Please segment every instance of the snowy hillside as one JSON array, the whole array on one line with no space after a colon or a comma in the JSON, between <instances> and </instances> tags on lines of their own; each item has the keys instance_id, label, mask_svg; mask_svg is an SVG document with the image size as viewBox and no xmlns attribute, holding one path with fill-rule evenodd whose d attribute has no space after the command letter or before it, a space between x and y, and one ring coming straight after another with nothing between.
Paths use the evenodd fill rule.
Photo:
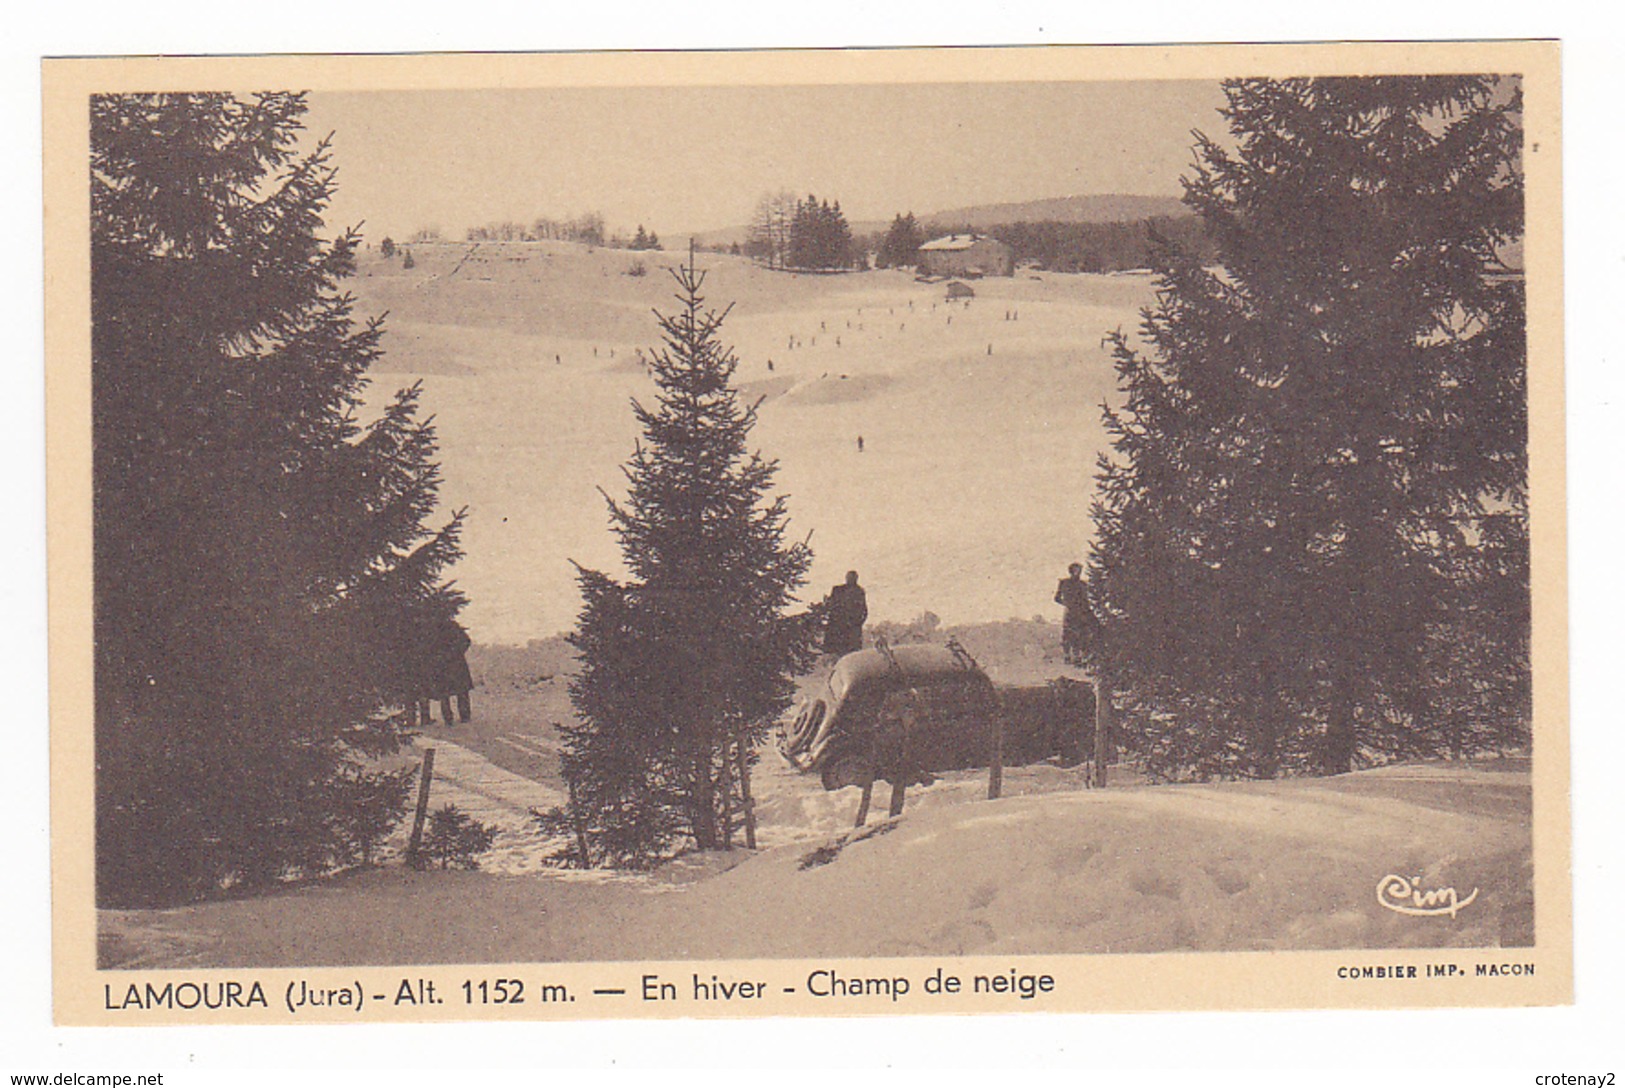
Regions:
<instances>
[{"instance_id":1,"label":"snowy hillside","mask_svg":"<svg viewBox=\"0 0 1625 1088\"><path fill-rule=\"evenodd\" d=\"M708 302L733 308L723 333L741 359L735 380L748 399L762 399L755 443L782 464L778 487L789 494L793 536L811 533L816 559L806 596L817 599L851 567L862 573L874 619L909 620L929 608L951 623L1059 613L1050 603L1056 581L1085 548L1095 455L1105 442L1098 409L1114 388L1102 337L1114 328L1133 329L1152 289L1147 277L1042 274L978 280L970 303L947 303L941 284L921 284L902 271L827 276L770 272L738 257L704 254ZM472 599L465 616L476 642L518 642L570 628L580 603L568 559L613 571L620 560L597 488L616 493L637 432L627 399L654 391L636 355L655 344L654 308L671 306L670 253L630 253L546 242L413 245L414 268L367 253L352 284L363 313L389 313L384 359L375 370L375 400L419 377L441 433L445 504L471 506L464 559L453 573Z\"/></svg>"},{"instance_id":2,"label":"snowy hillside","mask_svg":"<svg viewBox=\"0 0 1625 1088\"><path fill-rule=\"evenodd\" d=\"M580 880L548 874L416 873L395 866L259 898L161 911L103 913L104 966L240 966L1069 952L1123 952L1527 945L1533 940L1527 768L1516 764L1399 766L1334 778L1291 782L1053 791L1029 776L1030 793L988 803L964 782L860 832L825 830L855 803L855 791L823 796L802 815L804 831L753 857L741 850L678 864L653 877ZM1414 916L1380 906L1377 887L1391 873L1478 895L1456 915Z\"/></svg>"}]
</instances>

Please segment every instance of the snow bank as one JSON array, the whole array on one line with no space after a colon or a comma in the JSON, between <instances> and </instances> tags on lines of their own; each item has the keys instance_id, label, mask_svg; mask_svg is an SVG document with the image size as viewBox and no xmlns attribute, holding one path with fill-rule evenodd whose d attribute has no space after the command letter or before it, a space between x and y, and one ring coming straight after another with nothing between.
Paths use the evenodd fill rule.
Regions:
<instances>
[{"instance_id":1,"label":"snow bank","mask_svg":"<svg viewBox=\"0 0 1625 1088\"><path fill-rule=\"evenodd\" d=\"M845 830L856 792L795 794L799 780L761 773L764 809L797 818L763 823L770 850L699 857L656 877L586 883L557 875L374 870L258 898L153 912L104 912L102 937L124 963L201 966L525 962L646 959L1525 946L1533 940L1528 773L1524 770L1428 765L1293 782L1049 791L1073 772L1034 767L1014 784L1034 792L990 802L977 799L972 778L945 780L915 794L902 817ZM1454 916L1398 914L1378 903L1377 888L1391 874L1477 896ZM497 819L519 799L501 775L463 779L448 745L448 771L472 809Z\"/></svg>"}]
</instances>

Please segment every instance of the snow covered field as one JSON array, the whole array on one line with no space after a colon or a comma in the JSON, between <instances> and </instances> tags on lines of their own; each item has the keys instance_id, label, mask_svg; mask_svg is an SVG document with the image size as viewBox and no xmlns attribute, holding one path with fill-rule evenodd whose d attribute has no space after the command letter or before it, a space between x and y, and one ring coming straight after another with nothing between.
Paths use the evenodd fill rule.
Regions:
<instances>
[{"instance_id":1,"label":"snow covered field","mask_svg":"<svg viewBox=\"0 0 1625 1088\"><path fill-rule=\"evenodd\" d=\"M901 271L822 276L768 271L743 258L701 253L709 304L734 307L722 332L741 360L735 380L747 398L762 398L755 445L780 461L779 487L789 495L793 535L812 534L815 563L807 594L818 598L851 567L862 573L875 619L909 620L929 608L951 623L1057 614L1050 599L1067 563L1084 555L1095 455L1104 443L1099 406L1113 391L1113 372L1101 339L1113 328L1134 329L1153 289L1148 277L1033 274L975 280L975 300L949 304L942 284L923 284ZM572 627L579 601L568 559L614 571L620 562L597 487L616 493L637 432L627 399L654 392L636 354L657 342L652 308L671 309L670 253L635 253L540 242L413 245L414 269L365 253L352 286L363 314L389 312L384 359L375 370L374 399L421 377L441 436L445 505L471 507L464 558L453 573L472 598L464 616L477 642L520 642Z\"/></svg>"}]
</instances>

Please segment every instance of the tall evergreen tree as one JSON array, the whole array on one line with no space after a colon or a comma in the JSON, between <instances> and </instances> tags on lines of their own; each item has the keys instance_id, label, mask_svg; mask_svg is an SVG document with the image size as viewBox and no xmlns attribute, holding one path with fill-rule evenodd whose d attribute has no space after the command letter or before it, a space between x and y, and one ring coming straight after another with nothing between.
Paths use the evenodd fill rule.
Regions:
<instances>
[{"instance_id":1,"label":"tall evergreen tree","mask_svg":"<svg viewBox=\"0 0 1625 1088\"><path fill-rule=\"evenodd\" d=\"M788 267L798 269L811 269L817 267L819 242L819 225L817 221L817 200L810 193L806 200L797 202L790 224L788 246L785 263Z\"/></svg>"},{"instance_id":2,"label":"tall evergreen tree","mask_svg":"<svg viewBox=\"0 0 1625 1088\"><path fill-rule=\"evenodd\" d=\"M439 480L433 429L417 413L418 388L403 390L370 426L355 420L367 369L380 353L381 324L356 325L339 281L353 273L356 234L322 238L322 214L334 186L328 146L296 152L305 100L299 94L263 93L244 100L227 94L98 96L91 107L97 898L107 904L158 902L325 868L356 849L355 828L379 826L368 797L398 808L403 790L363 770L362 757L394 748L400 722L386 712L402 685L400 640L428 615L455 612L462 599L440 579L456 556L460 517L429 531Z\"/></svg>"},{"instance_id":3,"label":"tall evergreen tree","mask_svg":"<svg viewBox=\"0 0 1625 1088\"><path fill-rule=\"evenodd\" d=\"M790 221L785 266L798 269L849 269L852 265L852 235L837 200L833 205L826 199L821 201L810 193L805 201L797 201Z\"/></svg>"},{"instance_id":4,"label":"tall evergreen tree","mask_svg":"<svg viewBox=\"0 0 1625 1088\"><path fill-rule=\"evenodd\" d=\"M754 761L757 745L792 693L790 677L812 658L811 628L786 612L811 560L806 544L786 543L786 500L770 493L777 464L747 449L755 411L741 404L731 382L738 360L718 339L727 311L706 310L691 250L687 265L673 270L679 309L658 318L665 345L652 353L651 368L659 389L657 406L632 405L645 437L624 469L630 484L625 502L607 501L630 577L625 583L595 571L578 572L585 604L572 640L583 663L570 693L582 725L567 730L563 767L572 802L555 820L574 835L577 864L635 866L655 861L685 837L704 850L726 842L726 813L736 811L737 769Z\"/></svg>"},{"instance_id":5,"label":"tall evergreen tree","mask_svg":"<svg viewBox=\"0 0 1625 1088\"><path fill-rule=\"evenodd\" d=\"M1224 85L1235 151L1201 137L1186 202L1204 218L1220 267L1165 246L1158 252L1159 300L1144 315L1145 354L1118 335L1115 360L1127 403L1105 414L1116 456L1102 459L1092 584L1107 626L1108 670L1125 690L1155 768L1166 775L1273 774L1286 770L1348 771L1358 758L1464 751L1523 735L1528 716L1528 596L1524 302L1522 278L1501 268L1499 255L1524 229L1517 88L1491 77L1235 80Z\"/></svg>"},{"instance_id":6,"label":"tall evergreen tree","mask_svg":"<svg viewBox=\"0 0 1625 1088\"><path fill-rule=\"evenodd\" d=\"M918 250L925 240L922 231L911 211L906 216L898 213L881 243L877 255L877 265L884 268L908 266L915 263Z\"/></svg>"},{"instance_id":7,"label":"tall evergreen tree","mask_svg":"<svg viewBox=\"0 0 1625 1088\"><path fill-rule=\"evenodd\" d=\"M844 215L841 210L840 203L836 200L830 210L827 220L828 238L825 267L833 269L847 269L853 267L853 240L850 228Z\"/></svg>"}]
</instances>

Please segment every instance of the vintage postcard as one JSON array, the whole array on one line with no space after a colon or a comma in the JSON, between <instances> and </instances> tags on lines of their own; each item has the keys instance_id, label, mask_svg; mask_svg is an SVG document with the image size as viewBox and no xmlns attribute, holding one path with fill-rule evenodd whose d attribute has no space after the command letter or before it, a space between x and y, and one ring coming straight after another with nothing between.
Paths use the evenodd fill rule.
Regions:
<instances>
[{"instance_id":1,"label":"vintage postcard","mask_svg":"<svg viewBox=\"0 0 1625 1088\"><path fill-rule=\"evenodd\" d=\"M583 54L59 59L44 62L55 1014L62 1024L136 1025L1556 1004L1571 1000L1559 58L1552 42Z\"/></svg>"}]
</instances>

